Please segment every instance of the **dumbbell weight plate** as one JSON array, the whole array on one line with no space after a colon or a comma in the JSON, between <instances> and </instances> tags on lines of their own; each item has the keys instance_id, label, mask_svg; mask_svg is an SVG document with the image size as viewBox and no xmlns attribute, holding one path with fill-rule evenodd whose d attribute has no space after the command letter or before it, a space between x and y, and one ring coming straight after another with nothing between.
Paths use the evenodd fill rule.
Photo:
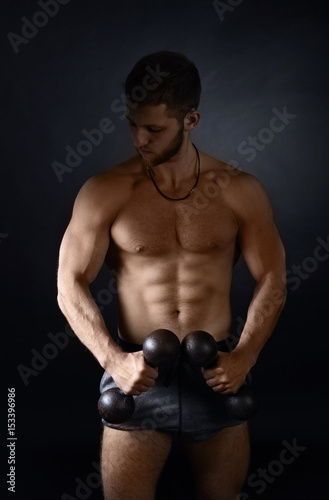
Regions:
<instances>
[{"instance_id":1,"label":"dumbbell weight plate","mask_svg":"<svg viewBox=\"0 0 329 500\"><path fill-rule=\"evenodd\" d=\"M109 389L103 392L98 401L98 410L102 418L106 421L111 423L116 424L123 422L130 419L134 412L135 406L135 402L133 397L129 395L124 394L120 389L115 388Z\"/></svg>"},{"instance_id":2,"label":"dumbbell weight plate","mask_svg":"<svg viewBox=\"0 0 329 500\"><path fill-rule=\"evenodd\" d=\"M225 407L229 414L239 420L249 420L257 412L258 406L258 398L249 386L243 385L236 394L230 394L226 396Z\"/></svg>"}]
</instances>

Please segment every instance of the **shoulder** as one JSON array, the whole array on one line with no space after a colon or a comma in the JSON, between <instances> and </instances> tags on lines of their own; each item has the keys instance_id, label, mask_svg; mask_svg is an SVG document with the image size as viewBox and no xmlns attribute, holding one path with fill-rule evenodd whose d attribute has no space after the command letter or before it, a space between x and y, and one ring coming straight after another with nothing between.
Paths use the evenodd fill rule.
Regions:
<instances>
[{"instance_id":1,"label":"shoulder","mask_svg":"<svg viewBox=\"0 0 329 500\"><path fill-rule=\"evenodd\" d=\"M211 180L217 183L220 189L221 194L226 203L236 212L242 217L255 214L255 212L264 210L271 211L271 202L266 190L260 181L253 175L243 171L229 164L216 159L207 155L203 154L204 162L204 175Z\"/></svg>"},{"instance_id":2,"label":"shoulder","mask_svg":"<svg viewBox=\"0 0 329 500\"><path fill-rule=\"evenodd\" d=\"M137 178L142 175L136 156L126 161L116 165L101 173L91 177L83 184L76 198L74 205L74 209L97 216L106 216L115 214L125 202L129 199L132 190Z\"/></svg>"},{"instance_id":3,"label":"shoulder","mask_svg":"<svg viewBox=\"0 0 329 500\"><path fill-rule=\"evenodd\" d=\"M98 200L98 202L105 202L109 200L114 201L119 198L121 199L128 195L137 179L142 173L136 157L133 157L126 161L116 165L101 173L91 177L84 183L78 194L78 198L89 198Z\"/></svg>"},{"instance_id":4,"label":"shoulder","mask_svg":"<svg viewBox=\"0 0 329 500\"><path fill-rule=\"evenodd\" d=\"M241 170L231 165L211 156L206 154L202 152L200 154L200 158L202 166L202 172L205 178L212 180L218 183L219 187L222 187L231 184L230 180L234 180L236 177L240 176L240 180L245 174ZM235 181L234 184L238 184Z\"/></svg>"}]
</instances>

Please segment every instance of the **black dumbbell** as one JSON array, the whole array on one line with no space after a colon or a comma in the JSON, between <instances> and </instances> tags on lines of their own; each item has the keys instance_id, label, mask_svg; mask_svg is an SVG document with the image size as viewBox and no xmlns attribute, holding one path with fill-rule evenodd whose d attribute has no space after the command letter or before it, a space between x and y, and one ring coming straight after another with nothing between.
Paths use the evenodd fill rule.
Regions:
<instances>
[{"instance_id":1,"label":"black dumbbell","mask_svg":"<svg viewBox=\"0 0 329 500\"><path fill-rule=\"evenodd\" d=\"M182 344L182 352L188 363L194 366L209 368L213 365L217 357L218 351L217 345L215 339L208 332L202 331L193 331L184 337ZM235 394L226 395L225 406L228 413L235 418L239 420L248 420L256 413L258 406L258 399L250 387L244 384Z\"/></svg>"},{"instance_id":2,"label":"black dumbbell","mask_svg":"<svg viewBox=\"0 0 329 500\"><path fill-rule=\"evenodd\" d=\"M154 367L170 365L175 362L180 353L180 342L176 335L171 331L164 329L157 329L147 336L143 343L143 353L146 363ZM98 410L102 418L107 422L117 424L130 419L134 413L135 407L135 402L133 396L124 394L119 388L113 388L103 392L98 401Z\"/></svg>"}]
</instances>

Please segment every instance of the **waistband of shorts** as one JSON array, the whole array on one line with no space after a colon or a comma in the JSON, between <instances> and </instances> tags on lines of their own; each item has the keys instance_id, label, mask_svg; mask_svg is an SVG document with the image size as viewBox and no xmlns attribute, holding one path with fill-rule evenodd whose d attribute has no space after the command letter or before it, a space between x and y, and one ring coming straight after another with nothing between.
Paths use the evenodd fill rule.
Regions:
<instances>
[{"instance_id":1,"label":"waistband of shorts","mask_svg":"<svg viewBox=\"0 0 329 500\"><path fill-rule=\"evenodd\" d=\"M129 352L135 352L140 351L144 348L143 347L141 344L139 344L128 342L118 337L117 339L117 343L124 351Z\"/></svg>"},{"instance_id":2,"label":"waistband of shorts","mask_svg":"<svg viewBox=\"0 0 329 500\"><path fill-rule=\"evenodd\" d=\"M126 352L137 352L143 350L143 345L139 344L128 342L118 337L117 340L117 344ZM232 341L232 340L229 336L226 340L219 341L216 342L218 350L224 352L231 352L234 348L237 342L236 340Z\"/></svg>"}]
</instances>

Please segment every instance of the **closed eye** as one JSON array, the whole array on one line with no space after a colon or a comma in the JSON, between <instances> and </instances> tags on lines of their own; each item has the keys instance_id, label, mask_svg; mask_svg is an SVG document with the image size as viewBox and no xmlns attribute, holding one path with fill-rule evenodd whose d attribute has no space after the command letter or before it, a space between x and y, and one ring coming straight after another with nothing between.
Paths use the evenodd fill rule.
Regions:
<instances>
[{"instance_id":1,"label":"closed eye","mask_svg":"<svg viewBox=\"0 0 329 500\"><path fill-rule=\"evenodd\" d=\"M146 129L150 132L155 133L160 132L164 129L160 128L154 128L151 126L145 126ZM135 128L138 126L128 117L127 117L129 124L131 127Z\"/></svg>"},{"instance_id":2,"label":"closed eye","mask_svg":"<svg viewBox=\"0 0 329 500\"><path fill-rule=\"evenodd\" d=\"M148 129L149 131L155 133L160 132L163 130L161 129L154 129L150 127L148 127Z\"/></svg>"}]
</instances>

